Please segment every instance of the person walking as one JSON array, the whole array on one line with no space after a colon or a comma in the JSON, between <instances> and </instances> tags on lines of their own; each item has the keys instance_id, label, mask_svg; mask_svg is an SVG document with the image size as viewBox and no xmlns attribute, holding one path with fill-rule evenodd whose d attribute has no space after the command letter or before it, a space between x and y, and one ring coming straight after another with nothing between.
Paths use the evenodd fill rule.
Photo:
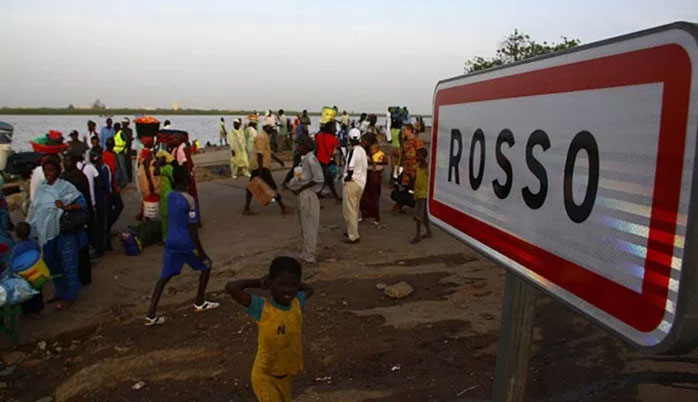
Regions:
<instances>
[{"instance_id":1,"label":"person walking","mask_svg":"<svg viewBox=\"0 0 698 402\"><path fill-rule=\"evenodd\" d=\"M193 307L194 312L201 312L219 308L219 303L205 300L205 293L212 266L212 261L205 252L198 233L198 212L193 198L187 191L191 177L187 167L178 165L174 169L174 178L175 188L168 194L168 224L169 228L165 243L165 247L161 274L154 288L149 309L145 319L145 326L162 325L166 320L165 316L157 316L157 307L165 287L172 277L179 275L184 265L188 265L195 271L200 272L197 295Z\"/></svg>"},{"instance_id":2,"label":"person walking","mask_svg":"<svg viewBox=\"0 0 698 402\"><path fill-rule=\"evenodd\" d=\"M243 173L241 174L248 177L250 176L249 169L249 163L247 146L244 132L242 126L242 122L239 118L233 121L233 127L230 132L230 137L229 141L231 148L231 157L230 161L231 175L233 179L237 178L238 173Z\"/></svg>"},{"instance_id":3,"label":"person walking","mask_svg":"<svg viewBox=\"0 0 698 402\"><path fill-rule=\"evenodd\" d=\"M345 167L344 176L343 207L343 214L347 228L345 243L352 244L359 243L360 239L358 230L359 206L363 190L365 186L367 178L367 155L361 143L360 134L359 130L355 128L348 133L350 144L353 146L349 153Z\"/></svg>"},{"instance_id":4,"label":"person walking","mask_svg":"<svg viewBox=\"0 0 698 402\"><path fill-rule=\"evenodd\" d=\"M250 156L252 157L250 165L251 171L251 180L258 176L273 189L276 190L277 188L270 169L272 159L276 160L283 168L284 162L276 156L271 150L269 139L269 134L272 129L271 126L265 126L264 129L255 136L253 152ZM251 210L250 206L252 197L252 193L248 189L246 192L246 200L243 215L257 215L258 213ZM281 195L277 192L275 199L281 210L282 214L286 215L293 212L293 208L287 206L283 203Z\"/></svg>"},{"instance_id":5,"label":"person walking","mask_svg":"<svg viewBox=\"0 0 698 402\"><path fill-rule=\"evenodd\" d=\"M301 157L299 165L294 168L294 176L288 184L288 188L296 195L297 204L297 208L303 244L300 258L309 263L315 263L316 259L317 237L318 237L320 214L320 204L316 193L322 189L324 178L321 165L316 156L312 153L313 145L311 141L305 140L298 140L296 145Z\"/></svg>"}]
</instances>

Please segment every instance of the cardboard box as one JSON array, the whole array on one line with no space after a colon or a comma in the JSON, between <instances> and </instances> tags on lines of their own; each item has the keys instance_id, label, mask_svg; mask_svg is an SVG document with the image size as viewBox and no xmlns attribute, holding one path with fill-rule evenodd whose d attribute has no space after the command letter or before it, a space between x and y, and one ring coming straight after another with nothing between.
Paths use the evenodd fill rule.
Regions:
<instances>
[{"instance_id":1,"label":"cardboard box","mask_svg":"<svg viewBox=\"0 0 698 402\"><path fill-rule=\"evenodd\" d=\"M251 192L253 196L262 206L266 206L277 195L275 190L274 190L260 177L254 177L249 183L247 188Z\"/></svg>"}]
</instances>

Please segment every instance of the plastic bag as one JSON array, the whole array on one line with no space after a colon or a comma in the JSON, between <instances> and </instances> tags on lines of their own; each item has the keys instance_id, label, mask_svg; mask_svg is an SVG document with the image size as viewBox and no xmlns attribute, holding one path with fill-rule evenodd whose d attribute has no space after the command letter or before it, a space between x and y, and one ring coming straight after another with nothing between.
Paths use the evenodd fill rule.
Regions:
<instances>
[{"instance_id":1,"label":"plastic bag","mask_svg":"<svg viewBox=\"0 0 698 402\"><path fill-rule=\"evenodd\" d=\"M0 277L0 285L4 290L6 294L6 304L11 305L23 303L39 293L30 286L29 283L18 275L7 269Z\"/></svg>"}]
</instances>

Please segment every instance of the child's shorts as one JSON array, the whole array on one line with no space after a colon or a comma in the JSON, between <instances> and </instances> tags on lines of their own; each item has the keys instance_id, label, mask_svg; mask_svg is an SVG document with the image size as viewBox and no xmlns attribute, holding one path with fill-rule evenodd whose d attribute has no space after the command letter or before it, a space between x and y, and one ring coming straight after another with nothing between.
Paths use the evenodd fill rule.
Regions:
<instances>
[{"instance_id":1,"label":"child's shorts","mask_svg":"<svg viewBox=\"0 0 698 402\"><path fill-rule=\"evenodd\" d=\"M191 267L194 271L201 271L209 269L209 268L193 251L183 252L165 248L162 270L160 278L168 278L174 276L179 275L185 263Z\"/></svg>"},{"instance_id":2,"label":"child's shorts","mask_svg":"<svg viewBox=\"0 0 698 402\"><path fill-rule=\"evenodd\" d=\"M254 393L258 401L263 402L292 402L292 376L288 375L281 378L267 375L253 370L251 377L251 382Z\"/></svg>"},{"instance_id":3,"label":"child's shorts","mask_svg":"<svg viewBox=\"0 0 698 402\"><path fill-rule=\"evenodd\" d=\"M427 198L415 199L414 217L419 223L424 223L428 221L427 208L426 202Z\"/></svg>"}]
</instances>

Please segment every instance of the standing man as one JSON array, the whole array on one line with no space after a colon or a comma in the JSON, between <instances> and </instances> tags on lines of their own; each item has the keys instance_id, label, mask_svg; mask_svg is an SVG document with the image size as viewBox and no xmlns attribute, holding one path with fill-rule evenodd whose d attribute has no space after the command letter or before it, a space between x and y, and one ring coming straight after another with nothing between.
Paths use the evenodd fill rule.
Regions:
<instances>
[{"instance_id":1,"label":"standing man","mask_svg":"<svg viewBox=\"0 0 698 402\"><path fill-rule=\"evenodd\" d=\"M392 145L392 166L394 168L402 164L400 159L401 155L401 145L402 140L401 135L402 119L400 115L400 108L396 107L391 112L390 107L388 112L389 120L388 119L389 128L386 132L386 136L389 136L388 140Z\"/></svg>"},{"instance_id":2,"label":"standing man","mask_svg":"<svg viewBox=\"0 0 698 402\"><path fill-rule=\"evenodd\" d=\"M126 171L128 178L128 183L133 182L133 168L132 151L132 147L134 139L133 130L129 127L130 123L130 119L128 117L124 117L121 124L124 138L126 142Z\"/></svg>"},{"instance_id":3,"label":"standing man","mask_svg":"<svg viewBox=\"0 0 698 402\"><path fill-rule=\"evenodd\" d=\"M347 111L343 111L341 119L341 124L348 127L350 122L350 117Z\"/></svg>"},{"instance_id":4,"label":"standing man","mask_svg":"<svg viewBox=\"0 0 698 402\"><path fill-rule=\"evenodd\" d=\"M116 123L114 126L116 132L113 138L114 140L114 150L117 160L117 181L120 188L125 188L129 181L128 170L127 164L131 164L131 156L127 154L128 150L128 142L120 124Z\"/></svg>"},{"instance_id":5,"label":"standing man","mask_svg":"<svg viewBox=\"0 0 698 402\"><path fill-rule=\"evenodd\" d=\"M253 151L250 155L251 180L258 176L268 184L272 189L276 190L277 188L270 170L272 158L278 162L283 168L284 164L282 160L272 153L270 145L269 134L273 129L271 126L264 126L262 131L256 134L254 140ZM246 192L246 200L243 215L257 215L258 213L251 210L250 205L252 197L252 193L248 190ZM293 208L287 206L282 202L281 195L277 192L275 199L281 209L282 214L289 214L293 212Z\"/></svg>"},{"instance_id":6,"label":"standing man","mask_svg":"<svg viewBox=\"0 0 698 402\"><path fill-rule=\"evenodd\" d=\"M322 169L318 160L312 152L313 146L312 141L308 138L297 140L296 145L301 157L299 165L294 168L294 176L289 183L288 186L296 196L297 204L297 209L300 225L303 244L300 258L309 263L316 263L316 256L317 238L319 229L320 211L320 204L316 193L321 190L324 179Z\"/></svg>"},{"instance_id":7,"label":"standing man","mask_svg":"<svg viewBox=\"0 0 698 402\"><path fill-rule=\"evenodd\" d=\"M301 124L305 124L306 126L310 127L311 123L311 120L308 114L307 110L303 110L301 115L300 118L300 122Z\"/></svg>"},{"instance_id":8,"label":"standing man","mask_svg":"<svg viewBox=\"0 0 698 402\"><path fill-rule=\"evenodd\" d=\"M69 135L70 139L68 142L68 146L67 151L72 154L80 154L85 155L89 148L87 144L79 139L79 135L77 130L72 130Z\"/></svg>"},{"instance_id":9,"label":"standing man","mask_svg":"<svg viewBox=\"0 0 698 402\"><path fill-rule=\"evenodd\" d=\"M220 120L219 141L219 145L221 146L225 145L229 145L227 138L227 130L225 126L225 122L223 117L221 117Z\"/></svg>"},{"instance_id":10,"label":"standing man","mask_svg":"<svg viewBox=\"0 0 698 402\"><path fill-rule=\"evenodd\" d=\"M102 149L106 149L106 143L107 139L112 138L113 138L115 134L115 131L111 124L113 123L111 118L107 118L106 121L106 126L105 126L101 128L99 137L100 139L100 144L102 148Z\"/></svg>"},{"instance_id":11,"label":"standing man","mask_svg":"<svg viewBox=\"0 0 698 402\"><path fill-rule=\"evenodd\" d=\"M339 197L334 185L334 179L329 169L330 163L334 155L339 143L334 133L335 127L335 121L330 121L325 123L322 129L315 137L317 158L321 164L324 176L324 180L325 186L329 187L337 203L341 202L341 198Z\"/></svg>"},{"instance_id":12,"label":"standing man","mask_svg":"<svg viewBox=\"0 0 698 402\"><path fill-rule=\"evenodd\" d=\"M368 165L366 153L360 139L361 134L358 129L352 128L348 134L350 143L352 146L345 166L344 179L343 204L343 213L347 229L347 238L343 242L349 244L355 244L359 243L358 223L360 202L367 178L367 169Z\"/></svg>"},{"instance_id":13,"label":"standing man","mask_svg":"<svg viewBox=\"0 0 698 402\"><path fill-rule=\"evenodd\" d=\"M249 164L247 146L241 120L239 118L234 120L233 124L233 128L230 133L231 160L230 161L231 174L233 179L237 178L237 175L239 171L244 175L248 177L250 176L249 169Z\"/></svg>"},{"instance_id":14,"label":"standing man","mask_svg":"<svg viewBox=\"0 0 698 402\"><path fill-rule=\"evenodd\" d=\"M283 145L282 149L291 149L291 146L293 143L289 134L289 120L285 114L283 109L278 110L278 117L279 133Z\"/></svg>"},{"instance_id":15,"label":"standing man","mask_svg":"<svg viewBox=\"0 0 698 402\"><path fill-rule=\"evenodd\" d=\"M99 138L99 135L96 130L96 124L94 121L90 120L87 123L87 128L88 130L87 137L90 141L93 137L95 137Z\"/></svg>"}]
</instances>

